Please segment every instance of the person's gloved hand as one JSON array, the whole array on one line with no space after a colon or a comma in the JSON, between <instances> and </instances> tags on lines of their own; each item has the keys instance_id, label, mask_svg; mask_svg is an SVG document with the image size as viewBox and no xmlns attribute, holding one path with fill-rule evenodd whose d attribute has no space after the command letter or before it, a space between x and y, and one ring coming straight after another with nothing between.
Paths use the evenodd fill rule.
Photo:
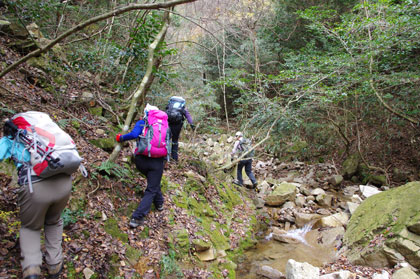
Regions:
<instances>
[{"instance_id":1,"label":"person's gloved hand","mask_svg":"<svg viewBox=\"0 0 420 279\"><path fill-rule=\"evenodd\" d=\"M193 124L190 125L192 130L195 130L196 126Z\"/></svg>"},{"instance_id":2,"label":"person's gloved hand","mask_svg":"<svg viewBox=\"0 0 420 279\"><path fill-rule=\"evenodd\" d=\"M121 142L123 140L121 139L122 135L120 133L116 135L116 140L117 142Z\"/></svg>"}]
</instances>

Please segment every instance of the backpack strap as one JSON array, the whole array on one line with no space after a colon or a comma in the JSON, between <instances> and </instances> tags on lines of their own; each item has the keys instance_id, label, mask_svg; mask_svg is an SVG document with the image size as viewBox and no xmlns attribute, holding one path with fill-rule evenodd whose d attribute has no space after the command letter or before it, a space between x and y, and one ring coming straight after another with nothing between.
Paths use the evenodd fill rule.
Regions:
<instances>
[{"instance_id":1,"label":"backpack strap","mask_svg":"<svg viewBox=\"0 0 420 279\"><path fill-rule=\"evenodd\" d=\"M26 168L27 173L26 174L26 178L25 178L23 183L25 184L27 181L29 189L30 193L33 193L33 188L31 170L31 162L26 162L22 159L21 161L20 159L16 157L12 157L13 159L16 163L20 163L22 166L22 167ZM13 141L11 152L12 155L14 152L15 146L17 142L20 138L20 135L24 133L24 130L20 129L18 129L17 133ZM22 156L20 157L24 158L24 152L27 151L29 152L28 148L25 147L22 152Z\"/></svg>"}]
</instances>

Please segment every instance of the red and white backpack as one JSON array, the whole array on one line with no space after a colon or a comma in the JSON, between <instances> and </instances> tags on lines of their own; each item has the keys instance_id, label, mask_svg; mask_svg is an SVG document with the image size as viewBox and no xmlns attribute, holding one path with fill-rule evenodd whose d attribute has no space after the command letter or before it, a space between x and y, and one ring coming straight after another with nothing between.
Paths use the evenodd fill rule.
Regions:
<instances>
[{"instance_id":1,"label":"red and white backpack","mask_svg":"<svg viewBox=\"0 0 420 279\"><path fill-rule=\"evenodd\" d=\"M47 178L60 173L71 174L78 170L82 160L78 153L75 143L70 136L59 127L46 113L34 111L29 111L14 115L11 119L18 129L16 140L24 144L26 148L31 154L31 158L29 167L31 175L35 175L43 178Z\"/></svg>"}]
</instances>

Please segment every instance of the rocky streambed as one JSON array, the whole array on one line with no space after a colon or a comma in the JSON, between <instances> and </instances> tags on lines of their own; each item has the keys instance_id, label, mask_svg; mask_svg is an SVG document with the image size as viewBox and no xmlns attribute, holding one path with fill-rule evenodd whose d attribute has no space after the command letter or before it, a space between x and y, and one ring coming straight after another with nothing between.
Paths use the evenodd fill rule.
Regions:
<instances>
[{"instance_id":1,"label":"rocky streambed","mask_svg":"<svg viewBox=\"0 0 420 279\"><path fill-rule=\"evenodd\" d=\"M336 166L332 164L319 164L311 165L297 161L286 163L273 158L267 160L253 160L254 171L259 181L258 191L248 190L254 201L259 215L265 216L264 222L268 223L268 228L261 233L259 243L244 254L237 270L237 278L370 278L381 279L418 278L420 266L420 182L414 182L396 187L367 185L344 180ZM218 140L208 138L201 143L203 158L220 166L230 161L229 154L233 140L224 134ZM247 176L243 173L245 186L251 186L251 182L246 180ZM231 169L232 179L236 176L236 169Z\"/></svg>"}]
</instances>

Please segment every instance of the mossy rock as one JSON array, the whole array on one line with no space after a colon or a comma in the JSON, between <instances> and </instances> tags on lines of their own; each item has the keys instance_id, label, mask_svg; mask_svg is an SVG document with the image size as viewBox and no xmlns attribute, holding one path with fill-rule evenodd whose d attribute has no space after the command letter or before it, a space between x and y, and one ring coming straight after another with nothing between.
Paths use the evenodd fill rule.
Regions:
<instances>
[{"instance_id":1,"label":"mossy rock","mask_svg":"<svg viewBox=\"0 0 420 279\"><path fill-rule=\"evenodd\" d=\"M355 153L351 155L344 161L342 169L342 174L345 179L349 179L357 172L360 160L360 157L358 153Z\"/></svg>"},{"instance_id":2,"label":"mossy rock","mask_svg":"<svg viewBox=\"0 0 420 279\"><path fill-rule=\"evenodd\" d=\"M128 237L126 233L125 233L119 228L117 220L113 218L109 218L109 219L105 221L104 227L105 231L113 237L118 239L124 243L127 243L128 241Z\"/></svg>"},{"instance_id":3,"label":"mossy rock","mask_svg":"<svg viewBox=\"0 0 420 279\"><path fill-rule=\"evenodd\" d=\"M103 108L98 106L96 107L92 107L88 109L89 113L92 115L98 116L102 116L103 110Z\"/></svg>"},{"instance_id":4,"label":"mossy rock","mask_svg":"<svg viewBox=\"0 0 420 279\"><path fill-rule=\"evenodd\" d=\"M180 255L180 259L188 255L189 254L190 246L189 235L187 230L186 229L182 229L180 230L176 230L172 233L171 238L176 250L177 250Z\"/></svg>"},{"instance_id":5,"label":"mossy rock","mask_svg":"<svg viewBox=\"0 0 420 279\"><path fill-rule=\"evenodd\" d=\"M380 186L385 185L387 184L387 180L385 175L373 175L369 177L369 182L376 186Z\"/></svg>"},{"instance_id":6,"label":"mossy rock","mask_svg":"<svg viewBox=\"0 0 420 279\"><path fill-rule=\"evenodd\" d=\"M188 204L191 211L193 212L194 216L200 217L205 216L212 217L216 216L216 213L210 206L207 202L199 201L197 201L194 197L190 197L189 199L188 197Z\"/></svg>"},{"instance_id":7,"label":"mossy rock","mask_svg":"<svg viewBox=\"0 0 420 279\"><path fill-rule=\"evenodd\" d=\"M420 182L416 181L374 195L365 200L357 209L352 216L348 224L346 232L344 236L344 242L349 248L348 258L360 258L359 255L363 258L367 258L366 255L373 254L375 250L383 249L384 245L388 246L400 237L405 238L402 232L406 231L406 227L412 224L420 221L420 205L419 201L420 195ZM370 242L380 235L384 237L384 241L373 247L369 247Z\"/></svg>"},{"instance_id":8,"label":"mossy rock","mask_svg":"<svg viewBox=\"0 0 420 279\"><path fill-rule=\"evenodd\" d=\"M288 153L294 154L301 153L304 149L308 147L308 143L307 142L302 140L299 140L292 143L292 146L288 147L286 151Z\"/></svg>"},{"instance_id":9,"label":"mossy rock","mask_svg":"<svg viewBox=\"0 0 420 279\"><path fill-rule=\"evenodd\" d=\"M218 250L226 250L230 249L230 241L228 237L224 235L221 231L223 228L221 224L214 222L213 223L213 219L207 218L202 218L202 221L203 219L202 225L205 231L203 234L204 235L209 238L212 243L214 248Z\"/></svg>"},{"instance_id":10,"label":"mossy rock","mask_svg":"<svg viewBox=\"0 0 420 279\"><path fill-rule=\"evenodd\" d=\"M195 159L190 159L188 163L192 166L196 168L198 173L202 176L207 177L208 169L207 165L203 160Z\"/></svg>"},{"instance_id":11,"label":"mossy rock","mask_svg":"<svg viewBox=\"0 0 420 279\"><path fill-rule=\"evenodd\" d=\"M89 140L90 143L104 150L104 151L111 152L113 149L116 143L114 138L101 138L97 139L93 139Z\"/></svg>"},{"instance_id":12,"label":"mossy rock","mask_svg":"<svg viewBox=\"0 0 420 279\"><path fill-rule=\"evenodd\" d=\"M184 191L188 193L189 193L194 191L200 194L203 194L205 190L205 185L197 178L190 176L189 176L186 181L184 185Z\"/></svg>"}]
</instances>

